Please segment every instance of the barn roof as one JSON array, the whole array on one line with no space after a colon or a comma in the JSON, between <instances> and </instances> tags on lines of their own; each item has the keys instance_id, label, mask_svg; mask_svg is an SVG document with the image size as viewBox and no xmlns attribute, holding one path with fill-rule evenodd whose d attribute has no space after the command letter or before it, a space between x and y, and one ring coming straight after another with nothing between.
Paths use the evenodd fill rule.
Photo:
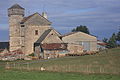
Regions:
<instances>
[{"instance_id":1,"label":"barn roof","mask_svg":"<svg viewBox=\"0 0 120 80\"><path fill-rule=\"evenodd\" d=\"M45 31L39 38L35 43L41 43L51 31L53 29L49 29Z\"/></svg>"},{"instance_id":2,"label":"barn roof","mask_svg":"<svg viewBox=\"0 0 120 80\"><path fill-rule=\"evenodd\" d=\"M15 4L8 9L25 9L19 5L19 4Z\"/></svg>"},{"instance_id":3,"label":"barn roof","mask_svg":"<svg viewBox=\"0 0 120 80\"><path fill-rule=\"evenodd\" d=\"M71 32L61 36L62 37L68 36L79 32L90 36L96 37L96 36L89 34L79 31L75 32Z\"/></svg>"}]
</instances>

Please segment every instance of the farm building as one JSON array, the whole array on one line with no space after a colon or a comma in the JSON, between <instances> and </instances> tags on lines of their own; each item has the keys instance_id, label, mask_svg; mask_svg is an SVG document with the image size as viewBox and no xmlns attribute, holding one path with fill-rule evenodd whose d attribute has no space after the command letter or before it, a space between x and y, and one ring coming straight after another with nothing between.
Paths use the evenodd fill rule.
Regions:
<instances>
[{"instance_id":1,"label":"farm building","mask_svg":"<svg viewBox=\"0 0 120 80\"><path fill-rule=\"evenodd\" d=\"M58 54L63 53L66 51L67 51L67 44L66 44L61 40L59 36L61 35L53 29L49 29L47 30L46 30L34 44L34 47L36 55L41 57L44 58L50 58L48 57L53 58L60 56L59 57L61 56Z\"/></svg>"},{"instance_id":2,"label":"farm building","mask_svg":"<svg viewBox=\"0 0 120 80\"><path fill-rule=\"evenodd\" d=\"M106 49L106 45L108 44L103 42L99 40L97 42L97 50L100 50L98 51Z\"/></svg>"},{"instance_id":3,"label":"farm building","mask_svg":"<svg viewBox=\"0 0 120 80\"><path fill-rule=\"evenodd\" d=\"M81 50L81 52L84 51L97 51L97 38L94 36L81 32L73 32L68 34L67 34L62 37L62 39L65 43L78 45L81 46L81 47L82 48L77 51ZM82 49L83 46L83 51ZM72 49L74 49L73 47ZM75 47L75 49L76 49L76 48Z\"/></svg>"},{"instance_id":4,"label":"farm building","mask_svg":"<svg viewBox=\"0 0 120 80\"><path fill-rule=\"evenodd\" d=\"M9 45L10 43L9 48L10 52L12 52L18 50L22 51L25 56L29 55L30 54L35 53L36 56L40 58L53 58L58 57L65 56L65 54L69 54L70 53L72 54L77 53L81 53L84 51L96 51L97 49L97 38L94 36L89 35L81 32L76 32L72 33L62 36L61 34L51 27L51 25L52 23L48 20L46 12L41 13L43 14L35 13L31 15L26 17L24 15L26 14L24 13L25 9L24 8L17 4L16 4L12 6L8 9L9 27L9 34L10 40Z\"/></svg>"}]
</instances>

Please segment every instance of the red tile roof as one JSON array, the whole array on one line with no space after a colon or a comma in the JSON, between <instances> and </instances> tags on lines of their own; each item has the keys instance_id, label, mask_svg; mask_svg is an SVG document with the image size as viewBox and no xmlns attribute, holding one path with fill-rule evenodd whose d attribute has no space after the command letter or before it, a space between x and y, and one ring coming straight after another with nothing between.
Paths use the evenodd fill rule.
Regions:
<instances>
[{"instance_id":1,"label":"red tile roof","mask_svg":"<svg viewBox=\"0 0 120 80\"><path fill-rule=\"evenodd\" d=\"M107 45L107 43L97 43L98 45L102 45L103 46Z\"/></svg>"},{"instance_id":2,"label":"red tile roof","mask_svg":"<svg viewBox=\"0 0 120 80\"><path fill-rule=\"evenodd\" d=\"M52 43L48 44L44 43L46 44L42 44L42 48L46 50L66 50L67 48L67 44L63 43Z\"/></svg>"}]
</instances>

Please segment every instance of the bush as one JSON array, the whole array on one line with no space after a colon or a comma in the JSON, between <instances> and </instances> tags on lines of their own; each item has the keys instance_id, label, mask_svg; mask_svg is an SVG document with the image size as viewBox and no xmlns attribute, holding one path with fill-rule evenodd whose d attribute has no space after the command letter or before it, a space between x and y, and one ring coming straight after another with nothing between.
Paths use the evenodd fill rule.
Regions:
<instances>
[{"instance_id":1,"label":"bush","mask_svg":"<svg viewBox=\"0 0 120 80\"><path fill-rule=\"evenodd\" d=\"M30 56L34 57L35 56L33 52L32 54L27 55Z\"/></svg>"}]
</instances>

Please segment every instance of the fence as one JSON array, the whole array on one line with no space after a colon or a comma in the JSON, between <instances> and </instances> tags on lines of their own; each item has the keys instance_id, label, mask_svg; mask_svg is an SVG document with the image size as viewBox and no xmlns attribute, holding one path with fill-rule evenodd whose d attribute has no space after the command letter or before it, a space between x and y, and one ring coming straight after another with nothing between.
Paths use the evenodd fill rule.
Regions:
<instances>
[{"instance_id":1,"label":"fence","mask_svg":"<svg viewBox=\"0 0 120 80\"><path fill-rule=\"evenodd\" d=\"M47 71L60 72L73 72L88 73L99 73L103 74L101 73L110 74L120 74L120 68L114 68L108 65L103 66L99 65L90 65L92 64L88 65L73 65L75 64L71 65L61 65L57 64L56 66L56 64L50 65L49 66L45 65L42 64L37 66L31 65L31 63L30 62L24 63L8 63L7 61L6 68L7 69L11 69L26 70L30 70L45 71L43 70Z\"/></svg>"}]
</instances>

